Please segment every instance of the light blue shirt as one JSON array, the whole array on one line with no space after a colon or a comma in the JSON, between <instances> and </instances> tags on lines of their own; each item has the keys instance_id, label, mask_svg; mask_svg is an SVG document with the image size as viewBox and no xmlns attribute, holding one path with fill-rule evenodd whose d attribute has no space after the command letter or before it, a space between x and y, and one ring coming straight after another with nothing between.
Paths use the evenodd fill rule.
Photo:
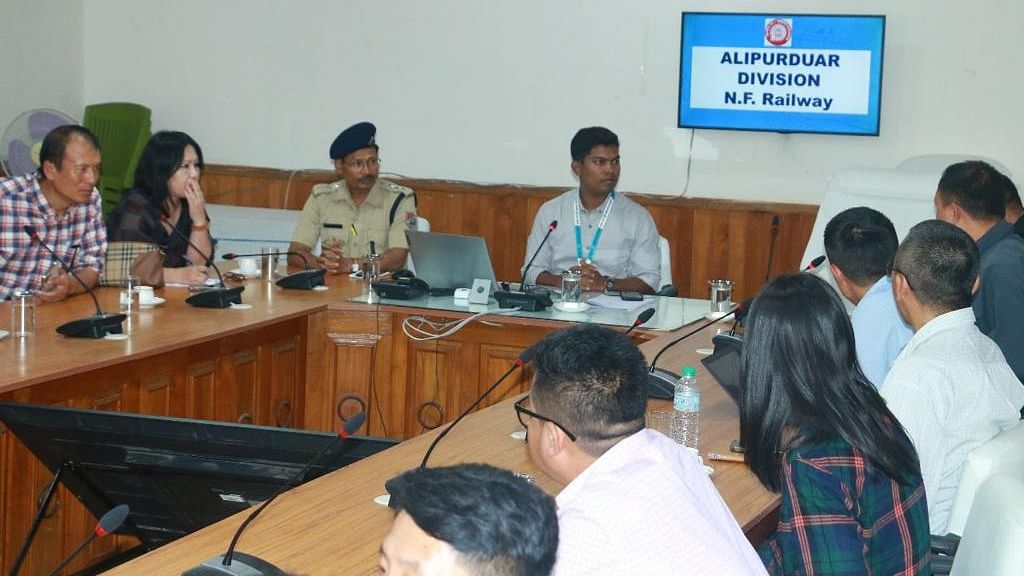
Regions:
<instances>
[{"instance_id":1,"label":"light blue shirt","mask_svg":"<svg viewBox=\"0 0 1024 576\"><path fill-rule=\"evenodd\" d=\"M855 339L857 358L865 375L877 388L882 385L893 363L913 334L912 328L902 320L896 305L889 276L882 276L868 291L854 309L851 318Z\"/></svg>"}]
</instances>

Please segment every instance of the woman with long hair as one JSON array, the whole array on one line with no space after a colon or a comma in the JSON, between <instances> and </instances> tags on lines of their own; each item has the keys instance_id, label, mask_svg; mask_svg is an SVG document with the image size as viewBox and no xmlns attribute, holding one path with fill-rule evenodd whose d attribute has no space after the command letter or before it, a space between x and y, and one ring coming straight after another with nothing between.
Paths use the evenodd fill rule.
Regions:
<instances>
[{"instance_id":1,"label":"woman with long hair","mask_svg":"<svg viewBox=\"0 0 1024 576\"><path fill-rule=\"evenodd\" d=\"M759 551L770 574L925 574L928 566L929 532L927 505L917 454L904 430L858 366L851 323L834 289L812 274L795 274L776 278L763 289L752 305L745 332L741 363L740 425L747 463L765 487L782 495L777 531Z\"/></svg>"},{"instance_id":2,"label":"woman with long hair","mask_svg":"<svg viewBox=\"0 0 1024 576\"><path fill-rule=\"evenodd\" d=\"M205 263L207 255L212 257L212 242L205 207L205 198L199 182L203 163L202 151L198 143L187 134L176 131L161 131L152 136L142 152L135 174L134 188L123 197L107 219L108 241L148 242L157 245L164 251L163 274L165 282L199 284L207 279ZM189 238L194 248L184 239Z\"/></svg>"}]
</instances>

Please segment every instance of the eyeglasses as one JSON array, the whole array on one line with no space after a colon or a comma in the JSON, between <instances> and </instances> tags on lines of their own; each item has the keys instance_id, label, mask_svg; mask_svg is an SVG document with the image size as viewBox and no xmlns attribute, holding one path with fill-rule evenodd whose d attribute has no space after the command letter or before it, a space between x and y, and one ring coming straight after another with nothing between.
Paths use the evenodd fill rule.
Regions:
<instances>
[{"instance_id":1,"label":"eyeglasses","mask_svg":"<svg viewBox=\"0 0 1024 576\"><path fill-rule=\"evenodd\" d=\"M367 168L378 168L381 164L382 160L379 158L372 158L365 160L359 160L351 162L344 162L344 166L357 170L361 170Z\"/></svg>"},{"instance_id":2,"label":"eyeglasses","mask_svg":"<svg viewBox=\"0 0 1024 576\"><path fill-rule=\"evenodd\" d=\"M564 432L568 436L571 441L575 442L577 438L573 433L554 420L538 414L523 406L524 402L530 400L528 395L522 398L514 404L514 406L519 422L524 428L528 428L527 424L529 418L533 418L543 421L550 422ZM528 419L524 420L524 413Z\"/></svg>"}]
</instances>

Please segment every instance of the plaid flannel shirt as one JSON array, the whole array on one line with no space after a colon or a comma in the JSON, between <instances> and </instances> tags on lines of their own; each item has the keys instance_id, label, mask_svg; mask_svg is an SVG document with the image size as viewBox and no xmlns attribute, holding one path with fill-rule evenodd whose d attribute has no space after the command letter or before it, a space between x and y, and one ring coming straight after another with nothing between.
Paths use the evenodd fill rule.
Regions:
<instances>
[{"instance_id":1,"label":"plaid flannel shirt","mask_svg":"<svg viewBox=\"0 0 1024 576\"><path fill-rule=\"evenodd\" d=\"M66 263L70 264L75 245L79 245L73 266L75 270L90 268L102 274L107 243L99 193L95 188L89 204L72 204L59 218L42 193L35 174L26 175L0 180L0 300L9 299L16 291L41 288L42 279L56 262L51 254L25 232L24 225L33 226L41 239Z\"/></svg>"},{"instance_id":2,"label":"plaid flannel shirt","mask_svg":"<svg viewBox=\"0 0 1024 576\"><path fill-rule=\"evenodd\" d=\"M783 456L782 471L781 503L777 533L762 545L759 552L770 574L801 575L826 574L862 574L911 576L928 573L928 555L930 544L928 513L923 482L919 472L908 486L901 485L884 473L866 462L862 453L840 438L825 442L804 444L792 448Z\"/></svg>"}]
</instances>

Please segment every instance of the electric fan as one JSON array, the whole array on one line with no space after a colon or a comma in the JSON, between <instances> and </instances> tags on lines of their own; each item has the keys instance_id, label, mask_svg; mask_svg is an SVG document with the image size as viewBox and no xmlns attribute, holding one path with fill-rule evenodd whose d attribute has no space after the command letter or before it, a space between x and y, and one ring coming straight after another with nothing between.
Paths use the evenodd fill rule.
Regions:
<instances>
[{"instance_id":1,"label":"electric fan","mask_svg":"<svg viewBox=\"0 0 1024 576\"><path fill-rule=\"evenodd\" d=\"M67 124L78 124L77 120L62 112L50 109L34 109L22 113L7 126L0 142L0 165L7 176L17 176L35 171L40 166L39 155L42 142L47 133L56 127Z\"/></svg>"}]
</instances>

